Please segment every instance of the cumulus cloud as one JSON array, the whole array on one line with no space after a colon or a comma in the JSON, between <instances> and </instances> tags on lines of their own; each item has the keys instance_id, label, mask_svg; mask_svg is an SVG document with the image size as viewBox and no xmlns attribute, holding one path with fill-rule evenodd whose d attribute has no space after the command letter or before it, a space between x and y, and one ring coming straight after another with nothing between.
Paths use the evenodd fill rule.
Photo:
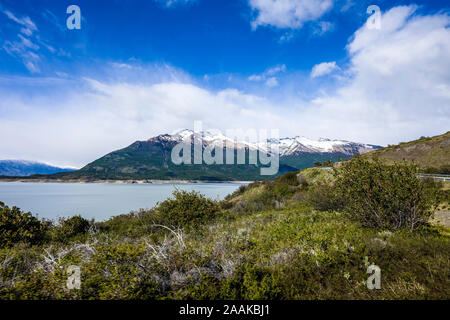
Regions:
<instances>
[{"instance_id":1,"label":"cumulus cloud","mask_svg":"<svg viewBox=\"0 0 450 320\"><path fill-rule=\"evenodd\" d=\"M402 6L393 8L382 15L380 30L361 27L354 35L347 47L350 58L350 66L346 72L350 74L345 84L340 87L335 94L322 96L312 101L313 105L304 115L305 119L317 122L317 128L325 135L332 135L340 129L346 132L348 138L383 143L394 143L404 140L410 140L423 135L433 135L447 131L450 117L450 16L445 13L424 16L416 13L417 6Z\"/></svg>"},{"instance_id":2,"label":"cumulus cloud","mask_svg":"<svg viewBox=\"0 0 450 320\"><path fill-rule=\"evenodd\" d=\"M249 0L249 6L256 12L256 17L252 22L252 27L255 29L260 26L273 26L279 28L285 28L298 29L302 27L305 22L318 20L321 17L333 7L333 0Z\"/></svg>"},{"instance_id":3,"label":"cumulus cloud","mask_svg":"<svg viewBox=\"0 0 450 320\"><path fill-rule=\"evenodd\" d=\"M311 75L310 73L311 78L314 78L326 75L340 69L337 65L335 61L331 62L324 62L316 65L312 68Z\"/></svg>"}]
</instances>

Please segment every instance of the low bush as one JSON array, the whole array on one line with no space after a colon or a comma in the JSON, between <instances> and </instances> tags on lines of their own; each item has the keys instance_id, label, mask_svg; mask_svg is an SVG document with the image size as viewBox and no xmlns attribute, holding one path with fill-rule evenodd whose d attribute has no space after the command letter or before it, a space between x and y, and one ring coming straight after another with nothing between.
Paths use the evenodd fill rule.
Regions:
<instances>
[{"instance_id":1,"label":"low bush","mask_svg":"<svg viewBox=\"0 0 450 320\"><path fill-rule=\"evenodd\" d=\"M37 244L43 241L48 227L48 223L42 222L37 218L33 216L30 212L25 212L14 206L15 207L10 208L0 201L0 247L9 247L19 242L23 242L31 244Z\"/></svg>"},{"instance_id":2,"label":"low bush","mask_svg":"<svg viewBox=\"0 0 450 320\"><path fill-rule=\"evenodd\" d=\"M83 235L89 230L90 225L89 221L78 215L68 218L59 218L59 224L53 229L53 233L54 237L57 241L66 242L78 236Z\"/></svg>"},{"instance_id":3,"label":"low bush","mask_svg":"<svg viewBox=\"0 0 450 320\"><path fill-rule=\"evenodd\" d=\"M220 207L217 202L207 198L195 191L188 192L183 190L176 190L172 193L174 198L170 198L158 204L156 208L157 216L155 216L155 220L160 224L173 227L198 226L205 222L214 218L220 210Z\"/></svg>"},{"instance_id":4,"label":"low bush","mask_svg":"<svg viewBox=\"0 0 450 320\"><path fill-rule=\"evenodd\" d=\"M346 209L349 214L360 221L364 226L382 229L397 229L406 228L413 230L425 224L433 214L435 208L438 204L439 198L439 191L435 188L424 182L418 176L418 167L414 164L404 162L388 165L378 159L371 161L365 160L360 157L356 157L342 166L336 173L336 179L335 186L341 197L345 199Z\"/></svg>"},{"instance_id":5,"label":"low bush","mask_svg":"<svg viewBox=\"0 0 450 320\"><path fill-rule=\"evenodd\" d=\"M276 183L284 184L286 185L295 186L299 185L299 180L298 182L297 176L298 172L289 172L277 178L273 181Z\"/></svg>"},{"instance_id":6,"label":"low bush","mask_svg":"<svg viewBox=\"0 0 450 320\"><path fill-rule=\"evenodd\" d=\"M340 211L345 207L345 199L338 193L333 185L319 183L309 187L308 191L305 197L306 202L311 205L315 209L321 211L331 211L335 210Z\"/></svg>"},{"instance_id":7,"label":"low bush","mask_svg":"<svg viewBox=\"0 0 450 320\"><path fill-rule=\"evenodd\" d=\"M96 228L99 232L105 232L111 235L113 234L117 236L134 238L142 236L151 234L154 230L154 225L157 218L157 214L156 210L152 209L148 210L141 209L137 211L133 211L128 214L123 214L112 217L106 221L94 223Z\"/></svg>"}]
</instances>

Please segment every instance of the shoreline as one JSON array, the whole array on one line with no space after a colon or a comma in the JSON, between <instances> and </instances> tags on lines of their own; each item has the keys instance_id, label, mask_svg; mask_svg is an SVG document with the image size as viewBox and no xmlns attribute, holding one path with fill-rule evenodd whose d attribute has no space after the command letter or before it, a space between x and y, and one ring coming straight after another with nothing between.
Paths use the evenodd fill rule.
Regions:
<instances>
[{"instance_id":1,"label":"shoreline","mask_svg":"<svg viewBox=\"0 0 450 320\"><path fill-rule=\"evenodd\" d=\"M225 181L191 180L160 180L156 179L134 180L88 180L70 179L66 180L58 179L34 179L12 178L10 179L6 178L0 179L0 183L4 182L7 183L17 182L22 183L73 183L96 184L178 184L211 183L225 183L248 184L255 181Z\"/></svg>"}]
</instances>

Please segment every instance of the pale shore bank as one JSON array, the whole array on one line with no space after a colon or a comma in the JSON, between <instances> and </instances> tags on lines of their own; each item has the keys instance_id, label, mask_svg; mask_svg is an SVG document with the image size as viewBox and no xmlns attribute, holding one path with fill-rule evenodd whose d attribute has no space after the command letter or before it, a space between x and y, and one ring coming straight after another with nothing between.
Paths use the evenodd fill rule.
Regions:
<instances>
[{"instance_id":1,"label":"pale shore bank","mask_svg":"<svg viewBox=\"0 0 450 320\"><path fill-rule=\"evenodd\" d=\"M106 184L104 183L113 184L177 184L200 183L225 183L248 184L254 181L214 181L192 180L157 180L153 179L139 180L91 180L69 179L37 179L5 178L1 178L0 183L5 182L10 182L33 183L89 183L89 184L93 183Z\"/></svg>"}]
</instances>

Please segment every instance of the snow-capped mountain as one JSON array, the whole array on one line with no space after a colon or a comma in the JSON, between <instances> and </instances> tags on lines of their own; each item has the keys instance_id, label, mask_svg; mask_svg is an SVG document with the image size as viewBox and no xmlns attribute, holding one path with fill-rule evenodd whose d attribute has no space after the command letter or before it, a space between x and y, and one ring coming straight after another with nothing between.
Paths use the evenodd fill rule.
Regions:
<instances>
[{"instance_id":1,"label":"snow-capped mountain","mask_svg":"<svg viewBox=\"0 0 450 320\"><path fill-rule=\"evenodd\" d=\"M290 138L272 139L268 141L270 146L278 145L280 154L280 156L287 156L298 155L304 153L341 153L347 155L361 154L381 148L381 146L372 145L341 140L334 140L323 138L318 139L320 140L313 140L305 137L297 136L298 137Z\"/></svg>"},{"instance_id":2,"label":"snow-capped mountain","mask_svg":"<svg viewBox=\"0 0 450 320\"><path fill-rule=\"evenodd\" d=\"M337 153L352 156L356 154L361 154L381 148L381 146L359 143L342 140L334 140L323 138L315 140L300 136L292 137L294 138L268 139L265 141L251 143L246 141L235 141L235 139L226 136L219 132L207 131L199 132L195 132L191 130L186 129L170 134L164 134L150 139L147 141L155 141L180 142L185 141L192 142L192 137L196 143L202 142L203 146L212 145L221 145L225 147L226 143L234 144L235 148L247 148L251 150L258 150L268 152L275 150L275 147L278 147L280 157L283 156L290 156L299 155L307 153Z\"/></svg>"},{"instance_id":3,"label":"snow-capped mountain","mask_svg":"<svg viewBox=\"0 0 450 320\"><path fill-rule=\"evenodd\" d=\"M33 161L21 160L0 160L0 176L27 176L35 174L51 174L61 172L66 172L73 171L76 169L61 168L42 163L37 162Z\"/></svg>"},{"instance_id":4,"label":"snow-capped mountain","mask_svg":"<svg viewBox=\"0 0 450 320\"><path fill-rule=\"evenodd\" d=\"M348 159L357 154L366 152L377 148L377 146L338 140L321 139L313 140L302 137L275 139L267 139L259 143L257 137L253 137L253 142L244 141L248 138L237 141L233 137L224 135L217 131L206 131L198 133L191 130L182 130L171 134L162 134L144 141L136 141L127 147L109 153L74 172L56 174L57 178L65 179L94 180L127 179L175 179L211 181L224 180L259 180L273 178L286 172L295 171L313 166L317 162L330 161L334 162ZM172 150L179 142L190 143L202 144L202 149L213 146L233 146L235 150L259 150L265 152L274 152L279 147L279 172L271 177L261 175L261 169L262 163L251 164L246 160L246 164L234 162L230 164L225 162L211 164L190 162L182 165L178 165L172 161ZM190 159L194 158L193 152ZM246 158L250 156L246 153Z\"/></svg>"}]
</instances>

